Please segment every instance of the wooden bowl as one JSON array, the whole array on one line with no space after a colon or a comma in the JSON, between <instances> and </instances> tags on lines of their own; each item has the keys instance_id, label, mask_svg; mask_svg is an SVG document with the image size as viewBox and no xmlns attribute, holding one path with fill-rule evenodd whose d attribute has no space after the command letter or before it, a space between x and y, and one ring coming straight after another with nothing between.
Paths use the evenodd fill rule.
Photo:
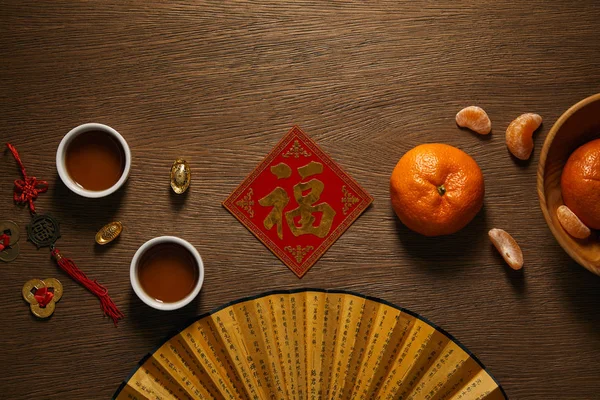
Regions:
<instances>
[{"instance_id":1,"label":"wooden bowl","mask_svg":"<svg viewBox=\"0 0 600 400\"><path fill-rule=\"evenodd\" d=\"M573 151L583 144L600 136L600 92L577 103L570 108L555 122L544 143L538 167L537 187L542 211L549 227L558 242L567 253L578 263L595 274L600 275L600 235L593 231L589 239L583 240L573 238L561 227L556 215L556 209L563 204L560 181L563 167Z\"/></svg>"}]
</instances>

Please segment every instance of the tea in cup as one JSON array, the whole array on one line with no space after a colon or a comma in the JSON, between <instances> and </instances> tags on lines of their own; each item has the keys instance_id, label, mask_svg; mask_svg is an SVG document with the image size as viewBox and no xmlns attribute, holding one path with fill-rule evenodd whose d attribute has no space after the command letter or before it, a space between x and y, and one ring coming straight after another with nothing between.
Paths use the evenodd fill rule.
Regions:
<instances>
[{"instance_id":1,"label":"tea in cup","mask_svg":"<svg viewBox=\"0 0 600 400\"><path fill-rule=\"evenodd\" d=\"M188 241L172 236L162 236L150 240L141 246L135 254L132 260L130 270L130 279L134 291L143 302L154 308L161 310L174 310L183 307L191 302L197 295L201 289L204 277L204 269L202 259L198 252Z\"/></svg>"},{"instance_id":2,"label":"tea in cup","mask_svg":"<svg viewBox=\"0 0 600 400\"><path fill-rule=\"evenodd\" d=\"M63 137L56 154L56 163L58 172L61 179L68 188L81 196L95 198L103 197L111 194L120 188L125 182L129 174L131 163L131 153L126 141L117 131L106 125L95 123L87 123L73 129Z\"/></svg>"}]
</instances>

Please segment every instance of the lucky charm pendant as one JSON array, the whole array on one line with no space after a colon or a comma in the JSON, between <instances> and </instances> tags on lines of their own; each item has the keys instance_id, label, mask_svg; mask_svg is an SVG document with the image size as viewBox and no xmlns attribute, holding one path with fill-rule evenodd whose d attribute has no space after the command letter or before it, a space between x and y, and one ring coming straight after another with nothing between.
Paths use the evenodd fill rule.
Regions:
<instances>
[{"instance_id":1,"label":"lucky charm pendant","mask_svg":"<svg viewBox=\"0 0 600 400\"><path fill-rule=\"evenodd\" d=\"M84 272L80 270L73 260L65 256L54 246L60 235L59 223L51 216L36 213L34 201L40 193L45 193L48 189L48 183L28 174L16 148L7 142L7 147L11 152L21 171L22 179L15 179L13 198L16 203L27 204L32 217L31 223L27 227L28 240L35 244L37 248L49 247L52 257L60 268L74 280L83 286L99 299L101 308L105 315L111 318L115 325L124 315L109 296L108 290L94 279L90 279ZM37 280L29 281L23 289L23 296L31 305L32 312L40 318L44 318L52 314L55 302L59 300L62 293L62 285L56 280L50 279L45 281ZM0 241L3 251L7 246L12 246L9 235L11 228L4 227L4 232L0 232ZM6 260L6 256L0 252L0 259Z\"/></svg>"},{"instance_id":2,"label":"lucky charm pendant","mask_svg":"<svg viewBox=\"0 0 600 400\"><path fill-rule=\"evenodd\" d=\"M52 315L55 309L55 303L61 299L63 292L62 284L56 278L51 278L42 280L38 279L33 279L25 283L22 290L22 294L25 301L29 303L31 311L37 318L46 318Z\"/></svg>"},{"instance_id":3,"label":"lucky charm pendant","mask_svg":"<svg viewBox=\"0 0 600 400\"><path fill-rule=\"evenodd\" d=\"M52 247L60 236L60 231L59 224L53 217L46 215L34 214L31 222L27 227L28 240L35 244L38 249L44 247Z\"/></svg>"}]
</instances>

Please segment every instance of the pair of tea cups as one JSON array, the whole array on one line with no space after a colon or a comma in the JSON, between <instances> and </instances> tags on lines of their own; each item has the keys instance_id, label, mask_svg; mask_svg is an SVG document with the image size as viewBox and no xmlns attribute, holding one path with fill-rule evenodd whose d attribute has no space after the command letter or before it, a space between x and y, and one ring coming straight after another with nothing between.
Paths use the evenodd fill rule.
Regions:
<instances>
[{"instance_id":1,"label":"pair of tea cups","mask_svg":"<svg viewBox=\"0 0 600 400\"><path fill-rule=\"evenodd\" d=\"M56 165L59 176L64 184L72 191L81 196L89 198L100 198L108 196L120 189L125 183L129 175L131 167L131 151L126 141L121 134L114 129L106 125L97 123L87 123L74 128L65 135L59 145L56 155ZM185 240L174 236L160 236L152 239L143 244L134 255L130 267L130 279L132 288L138 297L149 306L159 310L173 310L181 308L190 303L200 292L204 278L204 268L202 259L195 247ZM70 147L80 136L94 132L108 137L116 144L122 160L121 172L120 176L116 176L112 186L98 190L91 190L85 187L75 179L69 171L67 164L68 155ZM140 278L140 270L143 266L143 261L147 255L164 244L172 245L189 255L190 262L195 270L195 282L189 282L189 293L176 301L165 301L149 294ZM101 168L101 166L85 166L93 168Z\"/></svg>"}]
</instances>

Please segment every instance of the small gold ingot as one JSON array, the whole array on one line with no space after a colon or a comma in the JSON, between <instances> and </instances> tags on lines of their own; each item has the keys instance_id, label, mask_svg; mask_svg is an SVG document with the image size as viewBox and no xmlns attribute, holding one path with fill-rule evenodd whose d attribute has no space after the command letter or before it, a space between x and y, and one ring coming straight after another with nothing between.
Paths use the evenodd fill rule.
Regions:
<instances>
[{"instance_id":1,"label":"small gold ingot","mask_svg":"<svg viewBox=\"0 0 600 400\"><path fill-rule=\"evenodd\" d=\"M100 245L104 245L112 241L120 235L123 229L123 225L119 221L115 221L108 224L102 227L98 232L95 237L95 241Z\"/></svg>"},{"instance_id":2,"label":"small gold ingot","mask_svg":"<svg viewBox=\"0 0 600 400\"><path fill-rule=\"evenodd\" d=\"M188 188L190 184L191 180L191 171L188 164L185 160L179 158L174 161L171 170L170 175L171 187L173 191L177 194L181 194L185 192Z\"/></svg>"},{"instance_id":3,"label":"small gold ingot","mask_svg":"<svg viewBox=\"0 0 600 400\"><path fill-rule=\"evenodd\" d=\"M44 280L37 279L33 279L25 283L22 289L22 294L25 301L30 304L30 310L37 318L46 318L52 315L55 309L56 303L62 298L63 292L63 287L59 280L54 278L49 278ZM42 288L47 288L53 295L50 301L43 307L38 304L38 301L35 297L36 291Z\"/></svg>"}]
</instances>

